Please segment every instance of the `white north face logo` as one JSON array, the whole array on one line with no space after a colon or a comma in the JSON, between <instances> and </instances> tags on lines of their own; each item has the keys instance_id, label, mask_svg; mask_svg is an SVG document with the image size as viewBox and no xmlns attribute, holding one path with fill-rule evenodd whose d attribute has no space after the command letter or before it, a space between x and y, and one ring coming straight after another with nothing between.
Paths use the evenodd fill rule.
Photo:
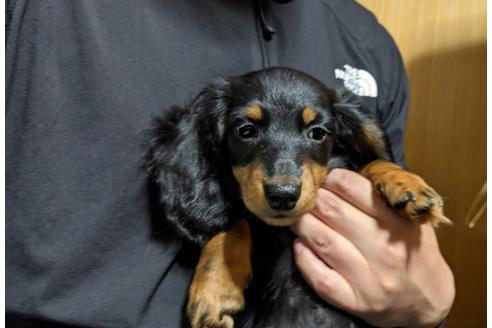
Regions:
<instances>
[{"instance_id":1,"label":"white north face logo","mask_svg":"<svg viewBox=\"0 0 492 328\"><path fill-rule=\"evenodd\" d=\"M335 69L335 78L344 80L344 86L349 90L358 96L377 97L378 91L376 80L374 78L369 72L355 68L354 68L349 65L344 65L345 70L339 69Z\"/></svg>"}]
</instances>

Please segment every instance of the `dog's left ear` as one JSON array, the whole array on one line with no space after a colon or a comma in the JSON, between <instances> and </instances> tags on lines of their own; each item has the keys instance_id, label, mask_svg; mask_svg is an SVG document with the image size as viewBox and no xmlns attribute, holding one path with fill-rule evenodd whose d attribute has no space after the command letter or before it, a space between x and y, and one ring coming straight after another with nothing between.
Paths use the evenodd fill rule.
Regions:
<instances>
[{"instance_id":1,"label":"dog's left ear","mask_svg":"<svg viewBox=\"0 0 492 328\"><path fill-rule=\"evenodd\" d=\"M392 157L389 143L385 134L378 124L376 120L366 108L364 108L359 98L347 90L332 92L332 110L334 121L332 127L335 138L335 142L333 154L344 157L348 157L350 162L355 163L356 169L359 169L376 159L392 160Z\"/></svg>"},{"instance_id":2,"label":"dog's left ear","mask_svg":"<svg viewBox=\"0 0 492 328\"><path fill-rule=\"evenodd\" d=\"M225 199L220 182L221 172L227 171L221 166L225 165L225 160L221 158L221 143L224 130L223 122L228 105L229 83L222 79L216 81L201 91L191 104L185 107L172 107L164 117L158 118L150 132L149 145L146 158L147 168L150 177L158 188L160 204L164 210L167 221L174 227L179 237L201 245L216 233L225 229L229 224L228 206Z\"/></svg>"}]
</instances>

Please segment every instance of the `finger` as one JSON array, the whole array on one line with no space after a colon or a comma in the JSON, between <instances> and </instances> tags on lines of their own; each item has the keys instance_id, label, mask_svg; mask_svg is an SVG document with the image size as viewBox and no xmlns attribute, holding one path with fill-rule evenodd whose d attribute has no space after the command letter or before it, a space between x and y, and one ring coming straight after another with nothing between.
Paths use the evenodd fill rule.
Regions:
<instances>
[{"instance_id":1,"label":"finger","mask_svg":"<svg viewBox=\"0 0 492 328\"><path fill-rule=\"evenodd\" d=\"M308 213L304 215L300 218L291 226L291 230L298 236L299 236L318 257L331 267L336 270L349 281L368 268L368 264L365 258L357 248L346 238L321 221L313 215Z\"/></svg>"},{"instance_id":2,"label":"finger","mask_svg":"<svg viewBox=\"0 0 492 328\"><path fill-rule=\"evenodd\" d=\"M295 261L298 269L305 280L319 296L329 303L337 307L344 309L352 309L355 304L355 295L350 285L344 277L335 270L328 266L320 259L304 244L299 240L295 240L294 246Z\"/></svg>"},{"instance_id":3,"label":"finger","mask_svg":"<svg viewBox=\"0 0 492 328\"><path fill-rule=\"evenodd\" d=\"M391 212L382 198L373 189L371 182L363 176L351 171L343 169L333 169L330 173L324 183L323 187L335 193L342 198L372 216L376 216L382 212L387 214Z\"/></svg>"},{"instance_id":4,"label":"finger","mask_svg":"<svg viewBox=\"0 0 492 328\"><path fill-rule=\"evenodd\" d=\"M383 223L393 225L394 221L403 223L407 221L400 219L396 219L400 217L389 207L387 205L382 197L374 190L370 181L364 177L354 172L343 169L335 169L330 172L322 187L331 191L369 215L376 218Z\"/></svg>"},{"instance_id":5,"label":"finger","mask_svg":"<svg viewBox=\"0 0 492 328\"><path fill-rule=\"evenodd\" d=\"M364 254L364 250L373 248L372 245L375 241L375 237L385 237L380 235L385 232L379 227L379 223L372 217L357 208L329 190L323 189L319 189L318 196L315 208L310 212L322 221L352 242Z\"/></svg>"}]
</instances>

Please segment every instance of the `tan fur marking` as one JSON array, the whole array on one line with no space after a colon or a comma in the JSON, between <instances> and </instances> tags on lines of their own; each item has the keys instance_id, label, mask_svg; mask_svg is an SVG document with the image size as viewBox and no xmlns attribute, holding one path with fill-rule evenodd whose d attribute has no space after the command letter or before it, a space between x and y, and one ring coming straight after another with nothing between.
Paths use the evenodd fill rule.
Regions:
<instances>
[{"instance_id":1,"label":"tan fur marking","mask_svg":"<svg viewBox=\"0 0 492 328\"><path fill-rule=\"evenodd\" d=\"M264 179L273 179L264 176L261 164L257 161L256 161L249 165L235 168L233 168L233 173L240 186L242 199L246 207L261 220L268 224L275 226L285 226L294 222L297 216L291 215L295 209L291 211L282 212L274 211L270 207L264 191ZM283 219L274 218L274 216L280 214L287 215L287 218Z\"/></svg>"},{"instance_id":2,"label":"tan fur marking","mask_svg":"<svg viewBox=\"0 0 492 328\"><path fill-rule=\"evenodd\" d=\"M304 164L304 168L302 178L302 189L301 196L296 207L301 214L298 215L306 213L313 209L315 205L318 190L325 179L328 171L327 167L316 163L311 161L306 161Z\"/></svg>"},{"instance_id":3,"label":"tan fur marking","mask_svg":"<svg viewBox=\"0 0 492 328\"><path fill-rule=\"evenodd\" d=\"M399 211L400 214L408 219L420 222L431 222L435 227L442 223L447 224L452 222L444 216L442 207L443 203L441 196L432 188L419 176L403 169L398 165L394 163L382 160L377 160L372 162L362 169L360 174L370 180L373 186L374 190L378 190L387 201L395 208L400 208L402 205L394 207L398 204L405 204ZM413 195L411 200L408 200L409 194Z\"/></svg>"},{"instance_id":4,"label":"tan fur marking","mask_svg":"<svg viewBox=\"0 0 492 328\"><path fill-rule=\"evenodd\" d=\"M374 178L374 175L382 174L382 173L390 171L398 171L403 170L400 166L395 163L387 161L381 160L377 160L372 162L366 166L361 170L360 174L371 180L372 179Z\"/></svg>"},{"instance_id":5,"label":"tan fur marking","mask_svg":"<svg viewBox=\"0 0 492 328\"><path fill-rule=\"evenodd\" d=\"M248 107L246 111L246 113L247 117L253 120L258 121L262 119L263 115L262 109L257 105L253 105L249 107Z\"/></svg>"},{"instance_id":6,"label":"tan fur marking","mask_svg":"<svg viewBox=\"0 0 492 328\"><path fill-rule=\"evenodd\" d=\"M308 125L316 119L317 115L318 115L316 111L309 107L307 107L303 110L302 115L303 121L305 125Z\"/></svg>"},{"instance_id":7,"label":"tan fur marking","mask_svg":"<svg viewBox=\"0 0 492 328\"><path fill-rule=\"evenodd\" d=\"M376 124L370 123L362 124L361 128L364 138L369 145L371 145L375 152L378 157L385 158L387 154L385 147L384 135L381 130Z\"/></svg>"},{"instance_id":8,"label":"tan fur marking","mask_svg":"<svg viewBox=\"0 0 492 328\"><path fill-rule=\"evenodd\" d=\"M247 208L260 219L270 225L277 226L286 226L291 224L301 215L309 211L314 207L318 190L325 178L327 173L327 168L311 161L305 161L303 172L299 182L296 177L288 176L265 177L260 162L255 162L246 166L233 168L233 173L241 188L241 195L244 203ZM295 208L289 211L276 211L270 208L269 204L264 192L264 182L269 183L297 183L302 182L301 194ZM281 219L274 217L278 215L283 215L286 217Z\"/></svg>"},{"instance_id":9,"label":"tan fur marking","mask_svg":"<svg viewBox=\"0 0 492 328\"><path fill-rule=\"evenodd\" d=\"M304 165L307 165L311 169L314 181L315 187L318 188L322 185L326 178L328 171L328 169L326 165L321 165L314 162L309 162L309 161Z\"/></svg>"},{"instance_id":10,"label":"tan fur marking","mask_svg":"<svg viewBox=\"0 0 492 328\"><path fill-rule=\"evenodd\" d=\"M240 186L242 199L246 207L259 218L262 219L266 216L269 209L269 205L264 192L263 183L264 175L262 165L258 160L248 165L233 168L233 173Z\"/></svg>"},{"instance_id":11,"label":"tan fur marking","mask_svg":"<svg viewBox=\"0 0 492 328\"><path fill-rule=\"evenodd\" d=\"M234 324L231 314L238 312L244 307L244 300L243 293L248 283L252 273L250 257L251 253L251 233L248 223L244 220L240 220L227 231L219 233L207 242L202 251L189 292L189 300L187 306L187 312L193 328L207 326L232 328ZM223 315L223 310L227 311L227 315Z\"/></svg>"}]
</instances>

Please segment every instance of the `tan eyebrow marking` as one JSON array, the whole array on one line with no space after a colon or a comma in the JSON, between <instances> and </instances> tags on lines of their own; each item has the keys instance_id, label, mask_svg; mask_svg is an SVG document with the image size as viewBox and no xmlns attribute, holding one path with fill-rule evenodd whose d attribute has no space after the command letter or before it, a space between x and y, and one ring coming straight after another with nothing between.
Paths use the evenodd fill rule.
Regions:
<instances>
[{"instance_id":1,"label":"tan eyebrow marking","mask_svg":"<svg viewBox=\"0 0 492 328\"><path fill-rule=\"evenodd\" d=\"M307 125L314 121L318 115L316 111L309 107L307 107L303 110L302 114L302 118L305 125Z\"/></svg>"},{"instance_id":2,"label":"tan eyebrow marking","mask_svg":"<svg viewBox=\"0 0 492 328\"><path fill-rule=\"evenodd\" d=\"M262 119L263 113L261 108L257 105L253 105L249 107L246 112L247 117L253 120L254 120L258 121Z\"/></svg>"}]
</instances>

